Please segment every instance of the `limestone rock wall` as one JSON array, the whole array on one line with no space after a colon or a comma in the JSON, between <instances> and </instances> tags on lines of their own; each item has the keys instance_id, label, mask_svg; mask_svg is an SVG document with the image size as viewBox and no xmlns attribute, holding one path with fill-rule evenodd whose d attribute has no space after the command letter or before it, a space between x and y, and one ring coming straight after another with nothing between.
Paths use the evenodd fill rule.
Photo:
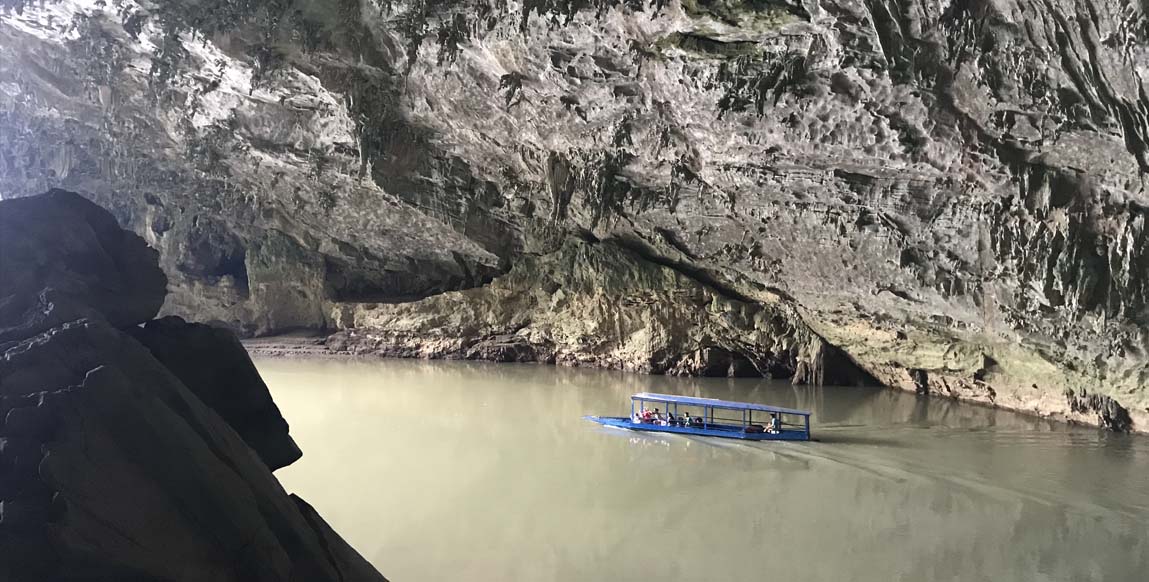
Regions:
<instances>
[{"instance_id":1,"label":"limestone rock wall","mask_svg":"<svg viewBox=\"0 0 1149 582\"><path fill-rule=\"evenodd\" d=\"M1121 0L957 0L940 3L837 0L578 0L343 0L333 3L158 0L7 2L22 7L0 17L0 74L0 177L7 192L29 193L66 185L100 202L159 249L173 288L165 313L202 315L248 333L339 325L330 316L477 287L557 250L570 236L641 249L641 257L765 306L784 303L809 332L886 384L1110 425L1090 395L1104 396L1127 412L1135 427L1149 422L1144 305L1148 105L1143 88L1149 23L1140 4ZM451 303L433 298L412 311Z\"/></svg>"},{"instance_id":2,"label":"limestone rock wall","mask_svg":"<svg viewBox=\"0 0 1149 582\"><path fill-rule=\"evenodd\" d=\"M595 366L674 375L793 377L801 364L800 381L812 380L820 363L814 356L823 342L809 331L795 312L784 303L764 304L722 292L670 268L650 262L633 251L612 244L570 239L549 255L523 257L508 274L483 287L444 294L413 303L342 305L331 317L344 329L328 339L328 347L338 352L408 357L471 359ZM833 369L838 384L870 383L869 375L845 362Z\"/></svg>"},{"instance_id":3,"label":"limestone rock wall","mask_svg":"<svg viewBox=\"0 0 1149 582\"><path fill-rule=\"evenodd\" d=\"M358 121L341 94L325 86L315 71L278 70L275 80L253 77L260 67L242 55L249 47L243 39L197 42L190 19L212 17L237 26L245 21L222 6L191 6L167 19L163 5L66 0L7 9L0 18L0 88L0 185L6 196L33 195L57 185L81 193L99 203L158 250L171 288L162 313L225 325L246 336L300 328L323 329L327 299L415 297L478 284L500 271L498 257L385 191L363 175L372 165L360 152ZM330 79L356 74L355 64L329 59L314 63Z\"/></svg>"}]
</instances>

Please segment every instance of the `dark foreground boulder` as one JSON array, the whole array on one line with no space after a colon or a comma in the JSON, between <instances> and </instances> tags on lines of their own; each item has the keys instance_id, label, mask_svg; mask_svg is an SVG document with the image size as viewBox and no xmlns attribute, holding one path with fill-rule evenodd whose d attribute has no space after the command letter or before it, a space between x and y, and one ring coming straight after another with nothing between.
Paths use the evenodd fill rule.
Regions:
<instances>
[{"instance_id":1,"label":"dark foreground boulder","mask_svg":"<svg viewBox=\"0 0 1149 582\"><path fill-rule=\"evenodd\" d=\"M288 433L288 425L272 399L269 391L242 345L232 331L195 323L189 323L178 317L168 317L148 322L143 327L130 329L129 333L150 350L153 356L170 371L205 404L216 411L256 452L272 470L287 466L300 458L302 453Z\"/></svg>"},{"instance_id":2,"label":"dark foreground boulder","mask_svg":"<svg viewBox=\"0 0 1149 582\"><path fill-rule=\"evenodd\" d=\"M164 301L167 281L158 264L158 255L138 235L121 229L110 213L79 195L61 190L53 190L43 195L0 201L0 344L32 335L77 316L98 315L116 327L135 325L154 318Z\"/></svg>"},{"instance_id":3,"label":"dark foreground boulder","mask_svg":"<svg viewBox=\"0 0 1149 582\"><path fill-rule=\"evenodd\" d=\"M14 581L73 580L301 581L384 580L374 569L312 512L286 493L269 469L235 431L136 340L102 322L83 320L59 326L9 348L0 359L0 484L0 565L0 579Z\"/></svg>"},{"instance_id":4,"label":"dark foreground boulder","mask_svg":"<svg viewBox=\"0 0 1149 582\"><path fill-rule=\"evenodd\" d=\"M0 582L149 581L291 582L384 581L383 577L301 500L286 493L271 471L301 456L266 387L235 337L231 333L170 318L145 324L163 303L164 279L156 264L156 255L137 236L121 231L109 213L71 193L54 191L42 196L0 202Z\"/></svg>"}]
</instances>

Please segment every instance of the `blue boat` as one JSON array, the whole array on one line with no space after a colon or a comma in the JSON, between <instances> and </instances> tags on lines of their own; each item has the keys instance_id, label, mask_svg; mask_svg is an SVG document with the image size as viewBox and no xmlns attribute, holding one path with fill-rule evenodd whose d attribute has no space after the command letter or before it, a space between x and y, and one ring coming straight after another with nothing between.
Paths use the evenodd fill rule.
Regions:
<instances>
[{"instance_id":1,"label":"blue boat","mask_svg":"<svg viewBox=\"0 0 1149 582\"><path fill-rule=\"evenodd\" d=\"M603 425L631 430L729 438L760 441L765 440L810 441L810 412L765 405L705 398L651 393L635 393L631 398L631 417L611 417L589 416L585 418Z\"/></svg>"}]
</instances>

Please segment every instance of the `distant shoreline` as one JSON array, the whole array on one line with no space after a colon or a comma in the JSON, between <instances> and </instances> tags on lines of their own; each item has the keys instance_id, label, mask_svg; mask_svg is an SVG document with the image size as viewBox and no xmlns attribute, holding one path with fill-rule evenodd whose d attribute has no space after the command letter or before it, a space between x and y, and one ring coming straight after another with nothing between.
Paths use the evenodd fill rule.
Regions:
<instances>
[{"instance_id":1,"label":"distant shoreline","mask_svg":"<svg viewBox=\"0 0 1149 582\"><path fill-rule=\"evenodd\" d=\"M326 335L278 335L246 339L242 340L242 344L250 356L262 358L337 358L342 359L355 357L351 353L331 351L326 345Z\"/></svg>"},{"instance_id":2,"label":"distant shoreline","mask_svg":"<svg viewBox=\"0 0 1149 582\"><path fill-rule=\"evenodd\" d=\"M327 335L297 334L287 334L240 340L249 355L254 358L283 359L289 358L362 360L363 359L411 359L395 355L386 355L374 352L357 353L346 351L334 351L326 346ZM931 397L949 399L966 404L1013 412L1037 418L1042 418L1070 425L1100 427L1100 424L1091 413L1068 415L1058 411L1025 408L986 403L981 401L938 394ZM1131 433L1143 435L1148 434L1143 425L1135 425ZM574 366L596 369L617 369L607 367L591 366ZM486 362L500 363L494 360L479 359ZM897 386L886 389L898 390Z\"/></svg>"}]
</instances>

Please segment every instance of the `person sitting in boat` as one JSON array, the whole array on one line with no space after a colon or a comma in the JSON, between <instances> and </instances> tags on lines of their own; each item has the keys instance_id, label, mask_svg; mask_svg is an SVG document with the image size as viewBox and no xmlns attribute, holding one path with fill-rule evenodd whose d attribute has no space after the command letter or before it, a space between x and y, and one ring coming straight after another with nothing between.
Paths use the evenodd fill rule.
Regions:
<instances>
[{"instance_id":1,"label":"person sitting in boat","mask_svg":"<svg viewBox=\"0 0 1149 582\"><path fill-rule=\"evenodd\" d=\"M781 432L781 424L780 417L776 414L771 414L770 426L768 432L772 434L777 434Z\"/></svg>"},{"instance_id":2,"label":"person sitting in boat","mask_svg":"<svg viewBox=\"0 0 1149 582\"><path fill-rule=\"evenodd\" d=\"M647 423L652 423L654 418L653 414L650 410L642 410L642 422Z\"/></svg>"},{"instance_id":3,"label":"person sitting in boat","mask_svg":"<svg viewBox=\"0 0 1149 582\"><path fill-rule=\"evenodd\" d=\"M667 411L667 419L666 424L669 426L677 426L678 421L672 411Z\"/></svg>"},{"instance_id":4,"label":"person sitting in boat","mask_svg":"<svg viewBox=\"0 0 1149 582\"><path fill-rule=\"evenodd\" d=\"M654 420L656 424L661 425L665 425L665 419L663 414L661 413L659 408L654 408Z\"/></svg>"},{"instance_id":5,"label":"person sitting in boat","mask_svg":"<svg viewBox=\"0 0 1149 582\"><path fill-rule=\"evenodd\" d=\"M689 412L685 412L682 419L683 426L693 426L694 420L691 416Z\"/></svg>"}]
</instances>

